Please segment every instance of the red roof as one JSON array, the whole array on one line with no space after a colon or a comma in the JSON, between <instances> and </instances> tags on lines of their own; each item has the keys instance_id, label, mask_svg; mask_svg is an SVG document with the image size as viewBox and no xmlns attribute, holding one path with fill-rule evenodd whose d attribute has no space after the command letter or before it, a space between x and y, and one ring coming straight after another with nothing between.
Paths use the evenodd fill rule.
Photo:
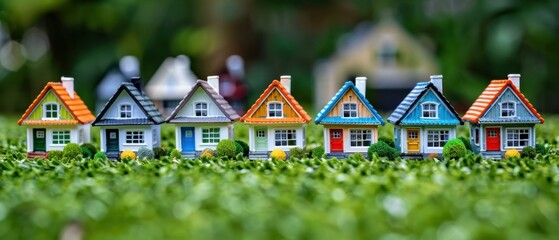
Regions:
<instances>
[{"instance_id":1,"label":"red roof","mask_svg":"<svg viewBox=\"0 0 559 240\"><path fill-rule=\"evenodd\" d=\"M311 118L298 102L295 99L284 87L278 80L273 80L273 81L260 96L255 102L252 106L242 118L241 116L241 121L247 123L258 123L262 124L269 123L275 124L276 123L307 123L311 121ZM265 101L267 97L274 89L278 89L282 96L289 104L292 108L299 116L296 118L291 117L289 118L254 118L252 117L261 104Z\"/></svg>"},{"instance_id":2,"label":"red roof","mask_svg":"<svg viewBox=\"0 0 559 240\"><path fill-rule=\"evenodd\" d=\"M511 88L530 111L543 123L545 121L528 100L510 80L492 80L490 83L468 110L462 118L463 120L468 121L475 123L478 123L479 120L492 105L495 101L502 93L507 87Z\"/></svg>"},{"instance_id":3,"label":"red roof","mask_svg":"<svg viewBox=\"0 0 559 240\"><path fill-rule=\"evenodd\" d=\"M43 89L37 97L28 108L19 120L18 125L24 124L29 125L63 125L84 124L92 122L95 120L95 117L77 94L74 91L74 98L71 98L66 89L60 82L49 82ZM51 89L73 117L75 119L73 120L25 120L33 111L36 107L41 101L48 92Z\"/></svg>"}]
</instances>

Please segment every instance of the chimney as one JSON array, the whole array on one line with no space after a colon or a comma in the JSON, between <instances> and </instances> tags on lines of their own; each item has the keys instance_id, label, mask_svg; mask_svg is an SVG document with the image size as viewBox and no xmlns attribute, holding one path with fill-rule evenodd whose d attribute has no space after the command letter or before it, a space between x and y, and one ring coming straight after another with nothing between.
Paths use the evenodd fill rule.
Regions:
<instances>
[{"instance_id":1,"label":"chimney","mask_svg":"<svg viewBox=\"0 0 559 240\"><path fill-rule=\"evenodd\" d=\"M219 94L220 93L219 88L219 76L215 75L213 76L208 76L207 79L208 84Z\"/></svg>"},{"instance_id":2,"label":"chimney","mask_svg":"<svg viewBox=\"0 0 559 240\"><path fill-rule=\"evenodd\" d=\"M142 83L142 79L140 77L136 76L137 77L132 77L131 80L132 83L138 91L142 94L143 94Z\"/></svg>"},{"instance_id":3,"label":"chimney","mask_svg":"<svg viewBox=\"0 0 559 240\"><path fill-rule=\"evenodd\" d=\"M283 86L287 91L288 92L290 93L291 91L291 76L289 75L284 75L280 76L280 81Z\"/></svg>"},{"instance_id":4,"label":"chimney","mask_svg":"<svg viewBox=\"0 0 559 240\"><path fill-rule=\"evenodd\" d=\"M62 84L64 88L65 88L69 95L73 100L74 96L74 78L72 77L66 77L62 76L61 79Z\"/></svg>"},{"instance_id":5,"label":"chimney","mask_svg":"<svg viewBox=\"0 0 559 240\"><path fill-rule=\"evenodd\" d=\"M430 81L438 90L438 91L442 93L443 91L443 75L431 75L430 77Z\"/></svg>"},{"instance_id":6,"label":"chimney","mask_svg":"<svg viewBox=\"0 0 559 240\"><path fill-rule=\"evenodd\" d=\"M366 94L366 84L367 78L365 77L356 77L355 79L355 83L356 87L359 91L359 92L365 96Z\"/></svg>"},{"instance_id":7,"label":"chimney","mask_svg":"<svg viewBox=\"0 0 559 240\"><path fill-rule=\"evenodd\" d=\"M508 74L508 80L512 81L512 82L516 87L516 88L520 89L520 81L521 75L519 74Z\"/></svg>"}]
</instances>

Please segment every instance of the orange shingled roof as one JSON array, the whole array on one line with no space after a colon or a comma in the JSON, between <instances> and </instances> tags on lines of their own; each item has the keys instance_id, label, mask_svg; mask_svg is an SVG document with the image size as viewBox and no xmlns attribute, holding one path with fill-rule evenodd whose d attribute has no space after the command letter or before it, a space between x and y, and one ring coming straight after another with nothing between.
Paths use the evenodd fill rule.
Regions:
<instances>
[{"instance_id":1,"label":"orange shingled roof","mask_svg":"<svg viewBox=\"0 0 559 240\"><path fill-rule=\"evenodd\" d=\"M26 124L27 125L56 125L81 124L89 123L94 121L95 117L90 111L78 95L74 91L74 98L71 98L67 91L60 82L49 82L43 89L18 121L18 125ZM36 107L41 101L48 92L48 91L52 89L54 93L74 118L74 120L25 120L33 111Z\"/></svg>"},{"instance_id":2,"label":"orange shingled roof","mask_svg":"<svg viewBox=\"0 0 559 240\"><path fill-rule=\"evenodd\" d=\"M284 87L278 80L273 80L272 82L260 96L251 107L243 117L241 117L241 121L247 123L273 123L271 124L280 123L307 123L311 121L311 117L307 113L302 107L295 99ZM252 117L258 108L265 100L268 95L272 92L274 88L278 89L282 96L289 104L292 108L299 116L299 118L254 118Z\"/></svg>"},{"instance_id":3,"label":"orange shingled roof","mask_svg":"<svg viewBox=\"0 0 559 240\"><path fill-rule=\"evenodd\" d=\"M528 100L510 80L492 80L490 83L482 93L471 106L466 113L462 118L463 120L468 121L475 123L478 123L479 120L507 87L510 86L511 88L531 112L543 123L544 119L542 117Z\"/></svg>"}]
</instances>

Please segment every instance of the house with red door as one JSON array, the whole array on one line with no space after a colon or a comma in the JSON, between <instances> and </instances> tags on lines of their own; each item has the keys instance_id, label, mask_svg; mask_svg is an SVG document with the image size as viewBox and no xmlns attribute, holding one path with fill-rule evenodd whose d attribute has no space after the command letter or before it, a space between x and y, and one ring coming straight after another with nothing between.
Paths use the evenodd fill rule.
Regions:
<instances>
[{"instance_id":1,"label":"house with red door","mask_svg":"<svg viewBox=\"0 0 559 240\"><path fill-rule=\"evenodd\" d=\"M358 76L355 80L356 84L350 81L346 82L317 115L315 119L315 124L320 124L324 125L324 141L325 153L330 156L345 157L352 153L361 153L365 155L370 145L377 142L378 136L378 126L386 123L365 97L366 85L367 78Z\"/></svg>"},{"instance_id":2,"label":"house with red door","mask_svg":"<svg viewBox=\"0 0 559 240\"><path fill-rule=\"evenodd\" d=\"M530 146L534 147L536 137L535 124L544 123L544 119L520 91L520 74L509 74L508 79L502 80L492 80L486 88L461 119L470 122L470 139L473 150L477 153L480 153L486 157L501 158L506 150L513 149L521 150L523 147Z\"/></svg>"}]
</instances>

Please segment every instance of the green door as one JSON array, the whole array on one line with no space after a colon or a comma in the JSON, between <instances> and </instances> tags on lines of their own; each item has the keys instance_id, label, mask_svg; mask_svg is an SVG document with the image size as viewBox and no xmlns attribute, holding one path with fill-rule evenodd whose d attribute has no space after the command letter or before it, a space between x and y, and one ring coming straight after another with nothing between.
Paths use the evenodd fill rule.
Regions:
<instances>
[{"instance_id":1,"label":"green door","mask_svg":"<svg viewBox=\"0 0 559 240\"><path fill-rule=\"evenodd\" d=\"M106 146L107 152L118 152L119 150L119 130L117 129L106 129Z\"/></svg>"},{"instance_id":2,"label":"green door","mask_svg":"<svg viewBox=\"0 0 559 240\"><path fill-rule=\"evenodd\" d=\"M36 152L45 152L46 150L46 129L33 129L33 151Z\"/></svg>"},{"instance_id":3,"label":"green door","mask_svg":"<svg viewBox=\"0 0 559 240\"><path fill-rule=\"evenodd\" d=\"M268 151L267 134L267 128L263 127L258 127L260 128L255 128L255 150L258 151Z\"/></svg>"}]
</instances>

